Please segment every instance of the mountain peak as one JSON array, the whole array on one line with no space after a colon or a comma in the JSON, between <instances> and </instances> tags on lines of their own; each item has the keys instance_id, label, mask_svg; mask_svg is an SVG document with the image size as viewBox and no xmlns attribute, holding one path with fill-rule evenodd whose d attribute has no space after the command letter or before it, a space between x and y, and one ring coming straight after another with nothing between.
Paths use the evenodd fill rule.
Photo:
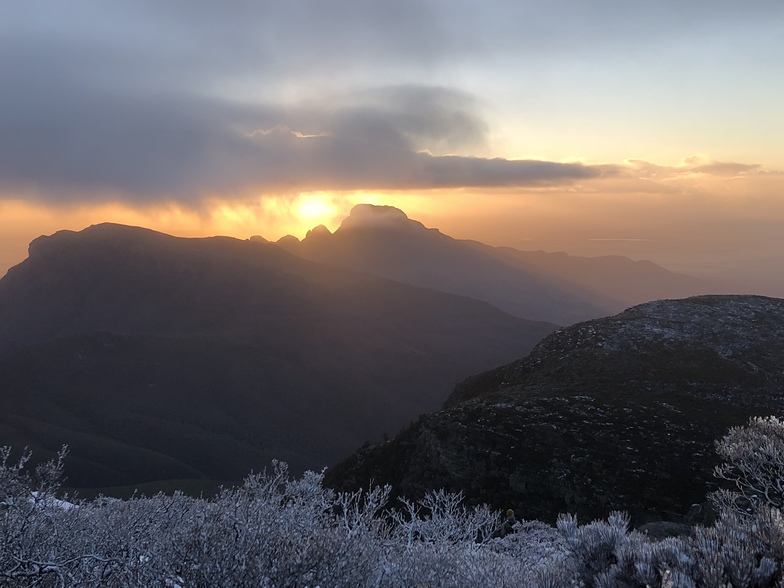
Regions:
<instances>
[{"instance_id":1,"label":"mountain peak","mask_svg":"<svg viewBox=\"0 0 784 588\"><path fill-rule=\"evenodd\" d=\"M288 234L275 241L277 245L285 247L289 245L295 246L299 244L300 240L295 236Z\"/></svg>"},{"instance_id":2,"label":"mountain peak","mask_svg":"<svg viewBox=\"0 0 784 588\"><path fill-rule=\"evenodd\" d=\"M394 218L402 220L408 220L408 217L404 211L393 206L387 205L377 205L366 203L362 203L354 206L350 213L350 218L360 219L381 218Z\"/></svg>"},{"instance_id":3,"label":"mountain peak","mask_svg":"<svg viewBox=\"0 0 784 588\"><path fill-rule=\"evenodd\" d=\"M79 231L67 230L60 230L51 235L42 235L36 238L28 246L28 257L41 257L60 250L64 244L105 242L110 241L115 242L127 240L137 241L143 239L171 239L172 237L146 228L106 222L92 225Z\"/></svg>"},{"instance_id":4,"label":"mountain peak","mask_svg":"<svg viewBox=\"0 0 784 588\"><path fill-rule=\"evenodd\" d=\"M330 230L325 226L325 225L321 224L308 231L305 238L312 238L310 237L316 238L324 236L331 236L332 234Z\"/></svg>"},{"instance_id":5,"label":"mountain peak","mask_svg":"<svg viewBox=\"0 0 784 588\"><path fill-rule=\"evenodd\" d=\"M395 207L386 205L375 205L363 203L353 207L348 217L343 220L339 230L366 229L399 230L408 231L426 229L422 223L412 220L401 210Z\"/></svg>"}]
</instances>

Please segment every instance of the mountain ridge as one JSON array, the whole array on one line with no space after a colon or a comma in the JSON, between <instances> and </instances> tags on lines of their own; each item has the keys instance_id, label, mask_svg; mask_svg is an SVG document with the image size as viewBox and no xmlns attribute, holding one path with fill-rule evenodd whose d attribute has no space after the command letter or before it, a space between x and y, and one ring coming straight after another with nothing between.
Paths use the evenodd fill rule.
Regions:
<instances>
[{"instance_id":1,"label":"mountain ridge","mask_svg":"<svg viewBox=\"0 0 784 588\"><path fill-rule=\"evenodd\" d=\"M434 487L463 492L470 502L515 509L522 517L553 521L559 512L572 512L584 519L603 516L611 510L628 510L636 524L658 519L683 521L692 504L701 502L708 490L715 488L713 442L731 427L744 424L749 417L783 412L784 300L740 295L736 296L705 296L645 303L619 314L566 327L544 338L529 355L510 364L473 376L457 386L441 411L425 416L390 441L363 449L328 472L328 483L343 490L374 481L391 484L402 494L415 497Z\"/></svg>"},{"instance_id":2,"label":"mountain ridge","mask_svg":"<svg viewBox=\"0 0 784 588\"><path fill-rule=\"evenodd\" d=\"M294 470L318 469L347 455L363 442L392 431L443 402L454 383L480 366L490 367L532 345L556 326L512 317L486 303L414 287L301 259L274 245L223 237L196 239L178 238L140 228L102 223L79 232L65 231L33 241L29 257L0 280L0 397L6 409L0 419L0 443L7 439L29 445L44 458L67 442L81 468L67 474L75 486L115 486L145 482L169 470L172 478L190 478L199 473L213 480L238 479L276 458L289 460ZM143 454L152 461L145 472Z\"/></svg>"},{"instance_id":3,"label":"mountain ridge","mask_svg":"<svg viewBox=\"0 0 784 588\"><path fill-rule=\"evenodd\" d=\"M629 306L656 298L675 297L716 292L719 286L703 280L671 272L650 262L632 260L618 256L583 258L560 253L526 252L506 247L494 247L475 241L455 239L408 217L404 212L394 207L359 204L333 234L324 227L311 230L302 241L288 235L276 243L290 252L306 259L385 277L402 282L487 301L510 314L565 325L618 312Z\"/></svg>"}]
</instances>

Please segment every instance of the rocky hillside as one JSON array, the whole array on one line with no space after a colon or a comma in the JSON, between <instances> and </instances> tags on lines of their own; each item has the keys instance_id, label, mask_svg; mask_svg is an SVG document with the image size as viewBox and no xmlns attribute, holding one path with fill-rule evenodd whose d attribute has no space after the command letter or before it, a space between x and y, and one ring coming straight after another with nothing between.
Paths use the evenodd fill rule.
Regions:
<instances>
[{"instance_id":1,"label":"rocky hillside","mask_svg":"<svg viewBox=\"0 0 784 588\"><path fill-rule=\"evenodd\" d=\"M753 296L706 296L641 304L617 315L564 328L545 338L526 358L468 379L457 387L443 409L414 423L389 442L364 448L329 473L328 482L340 488L390 482L402 494L417 495L432 487L464 492L472 502L487 502L499 508L512 507L524 517L551 520L560 512L574 512L584 518L603 516L612 509L628 510L637 523L659 519L678 520L712 488L713 440L751 416L784 413L784 300Z\"/></svg>"}]
</instances>

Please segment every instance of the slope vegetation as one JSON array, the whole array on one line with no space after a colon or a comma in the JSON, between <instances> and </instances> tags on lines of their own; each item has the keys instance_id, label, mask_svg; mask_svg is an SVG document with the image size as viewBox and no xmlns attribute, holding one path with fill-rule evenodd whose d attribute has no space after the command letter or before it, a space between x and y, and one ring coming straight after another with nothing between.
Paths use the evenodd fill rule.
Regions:
<instances>
[{"instance_id":1,"label":"slope vegetation","mask_svg":"<svg viewBox=\"0 0 784 588\"><path fill-rule=\"evenodd\" d=\"M456 388L443 410L422 418L390 441L361 450L328 473L328 483L343 488L367 484L369 479L394 485L400 493L417 496L434 487L464 492L473 502L513 508L525 517L553 520L559 512L575 512L584 519L603 516L612 509L629 510L635 522L662 519L679 520L712 489L713 441L754 415L781 414L784 409L784 300L755 296L708 296L646 303L612 317L580 323L550 334L526 358L468 379Z\"/></svg>"}]
</instances>

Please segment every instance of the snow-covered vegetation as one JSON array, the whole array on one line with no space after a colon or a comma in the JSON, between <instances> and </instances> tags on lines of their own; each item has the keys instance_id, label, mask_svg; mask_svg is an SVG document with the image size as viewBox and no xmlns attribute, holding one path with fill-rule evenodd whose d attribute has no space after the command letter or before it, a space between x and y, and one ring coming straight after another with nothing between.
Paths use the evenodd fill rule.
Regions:
<instances>
[{"instance_id":1,"label":"snow-covered vegetation","mask_svg":"<svg viewBox=\"0 0 784 588\"><path fill-rule=\"evenodd\" d=\"M722 489L712 495L711 500L718 509L724 511L729 510L741 515L758 511L763 506L774 507L780 509L784 506L784 422L775 416L751 418L746 427L733 427L728 434L716 443L716 450L724 462L715 469L716 477L732 482L732 489Z\"/></svg>"},{"instance_id":2,"label":"snow-covered vegetation","mask_svg":"<svg viewBox=\"0 0 784 588\"><path fill-rule=\"evenodd\" d=\"M284 463L274 463L269 471L250 475L240 487L225 489L209 500L181 495L71 501L57 495L65 454L30 471L28 452L13 460L10 447L0 451L0 586L152 586L185 588L207 586L306 587L517 587L551 588L570 587L622 588L641 587L784 587L784 518L773 500L754 502L754 508L738 511L733 502L721 510L715 527L695 527L690 535L655 541L631 529L624 513L610 513L607 519L580 525L574 516L561 515L555 528L537 521L516 522L513 533L500 536L502 516L484 507L464 507L460 496L436 491L419 501L391 500L389 486L342 494L323 487L321 474L309 472L300 478L291 477ZM744 444L766 449L755 454L777 469L778 481L784 471L782 454L767 452L784 427L777 419L754 419L747 428L733 429L717 446L726 463L717 473L744 488L776 483L769 467L749 468L754 452Z\"/></svg>"}]
</instances>

